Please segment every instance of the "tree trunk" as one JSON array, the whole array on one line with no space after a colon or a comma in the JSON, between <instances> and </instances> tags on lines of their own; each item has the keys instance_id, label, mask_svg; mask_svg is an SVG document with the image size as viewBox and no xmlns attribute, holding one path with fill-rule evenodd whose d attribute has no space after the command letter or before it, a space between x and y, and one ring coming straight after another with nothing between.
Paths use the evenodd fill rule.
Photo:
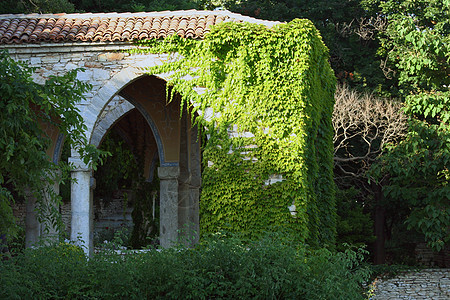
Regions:
<instances>
[{"instance_id":1,"label":"tree trunk","mask_svg":"<svg viewBox=\"0 0 450 300\"><path fill-rule=\"evenodd\" d=\"M374 233L376 237L374 251L374 264L383 264L386 262L385 243L386 238L385 219L385 209L382 205L383 196L382 185L373 183L372 186L374 192L375 202L374 230Z\"/></svg>"}]
</instances>

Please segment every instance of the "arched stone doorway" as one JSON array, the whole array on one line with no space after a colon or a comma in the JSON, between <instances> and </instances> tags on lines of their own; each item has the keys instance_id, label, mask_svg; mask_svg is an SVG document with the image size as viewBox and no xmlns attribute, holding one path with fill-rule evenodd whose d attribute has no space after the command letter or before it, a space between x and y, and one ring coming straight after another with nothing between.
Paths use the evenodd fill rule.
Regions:
<instances>
[{"instance_id":1,"label":"arched stone doorway","mask_svg":"<svg viewBox=\"0 0 450 300\"><path fill-rule=\"evenodd\" d=\"M180 95L175 94L171 102L167 101L166 85L164 80L155 76L140 75L123 85L111 98L116 94L129 102L145 119L152 132L155 144L154 148L159 158L158 176L160 181L160 242L162 247L169 247L179 240L188 240L193 243L198 242L199 226L199 212L198 205L201 180L200 155L200 142L197 127L192 125L191 120L186 109L181 113L181 99ZM91 170L77 155L76 151L72 151L72 155L69 159L76 167L72 175L76 180L71 189L72 207L71 238L75 240L80 237L86 248L87 252L91 252L93 243L93 218L92 203L94 183ZM90 142L97 147L106 133L116 121L134 109L129 105L120 105L115 109L111 109L110 98L97 113L96 121L92 127ZM147 162L145 173L149 174L151 167L151 163Z\"/></svg>"},{"instance_id":2,"label":"arched stone doorway","mask_svg":"<svg viewBox=\"0 0 450 300\"><path fill-rule=\"evenodd\" d=\"M110 112L117 110L117 105L127 104L133 108L127 112L108 129L99 147L100 149L110 152L112 156L104 158L102 163L93 173L96 183L96 187L94 191L94 246L106 241L112 240L118 233L126 246L137 249L150 245L157 245L159 234L159 180L155 172L159 164L158 151L154 136L146 120L141 113L122 97L116 97L120 99L105 116L105 122L110 118Z\"/></svg>"}]
</instances>

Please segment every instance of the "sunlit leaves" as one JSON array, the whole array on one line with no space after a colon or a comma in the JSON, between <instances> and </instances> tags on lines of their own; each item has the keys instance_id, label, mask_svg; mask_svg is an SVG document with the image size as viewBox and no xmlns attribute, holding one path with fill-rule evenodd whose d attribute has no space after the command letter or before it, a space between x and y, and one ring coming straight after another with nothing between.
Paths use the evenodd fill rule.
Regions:
<instances>
[{"instance_id":1,"label":"sunlit leaves","mask_svg":"<svg viewBox=\"0 0 450 300\"><path fill-rule=\"evenodd\" d=\"M205 129L208 139L203 151L204 167L202 180L201 223L203 232L214 232L221 228L242 232L248 237L253 238L275 225L294 229L297 234L293 238L300 241L309 241L312 245L333 242L335 232L334 187L332 177L332 138L331 118L335 80L328 62L328 52L312 22L305 20L295 20L290 23L277 25L271 28L256 24L227 22L214 27L203 41L189 42L176 36L157 42L139 43L151 52L176 52L177 58L164 65L150 69L150 73L174 72L168 83L183 96L183 101L200 114L197 120ZM280 175L284 180L273 184L267 184L270 175ZM294 204L297 212L293 218L288 208ZM195 87L202 87L204 91L201 95L195 92Z\"/></svg>"}]
</instances>

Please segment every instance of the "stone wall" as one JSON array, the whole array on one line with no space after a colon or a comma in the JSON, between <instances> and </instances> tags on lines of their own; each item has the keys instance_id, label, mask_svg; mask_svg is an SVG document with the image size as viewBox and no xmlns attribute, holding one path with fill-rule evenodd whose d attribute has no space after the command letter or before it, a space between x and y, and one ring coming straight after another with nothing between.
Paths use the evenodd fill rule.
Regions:
<instances>
[{"instance_id":1,"label":"stone wall","mask_svg":"<svg viewBox=\"0 0 450 300\"><path fill-rule=\"evenodd\" d=\"M424 243L417 243L415 250L415 256L417 262L424 266L436 268L436 267L441 268L450 268L450 245L446 245L440 252L435 252Z\"/></svg>"},{"instance_id":2,"label":"stone wall","mask_svg":"<svg viewBox=\"0 0 450 300\"><path fill-rule=\"evenodd\" d=\"M441 300L445 300L450 299L450 269L426 269L414 272L405 272L400 274L393 278L382 278L374 281L375 288L374 292L375 296L371 297L372 300L383 300L387 299L394 300L406 299L411 300L420 300L424 299Z\"/></svg>"},{"instance_id":3,"label":"stone wall","mask_svg":"<svg viewBox=\"0 0 450 300\"><path fill-rule=\"evenodd\" d=\"M127 203L121 195L117 195L121 197L113 197L110 199L95 199L94 204L94 237L101 242L100 239L109 239L113 236L115 231L124 227L131 231L133 227L133 222L131 214L133 210L132 203ZM70 236L71 214L71 205L70 202L64 203L60 206L60 210L66 233ZM20 202L13 205L13 213L16 218L18 224L25 227L26 205L25 203Z\"/></svg>"}]
</instances>

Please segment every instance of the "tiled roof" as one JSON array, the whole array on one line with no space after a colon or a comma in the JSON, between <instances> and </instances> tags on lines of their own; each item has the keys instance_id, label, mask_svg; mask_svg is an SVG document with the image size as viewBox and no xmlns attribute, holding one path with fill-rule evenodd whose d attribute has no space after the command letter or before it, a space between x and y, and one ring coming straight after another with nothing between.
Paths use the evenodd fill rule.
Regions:
<instances>
[{"instance_id":1,"label":"tiled roof","mask_svg":"<svg viewBox=\"0 0 450 300\"><path fill-rule=\"evenodd\" d=\"M274 22L259 20L226 11L202 11L191 10L187 11L175 11L140 13L95 13L73 14L54 14L40 15L36 14L24 15L0 15L0 44L6 44L70 42L102 42L131 41L141 39L162 38L170 35L177 34L181 37L199 39L203 38L206 33L210 31L210 26L223 22L243 22L260 23L270 27L279 22Z\"/></svg>"}]
</instances>

